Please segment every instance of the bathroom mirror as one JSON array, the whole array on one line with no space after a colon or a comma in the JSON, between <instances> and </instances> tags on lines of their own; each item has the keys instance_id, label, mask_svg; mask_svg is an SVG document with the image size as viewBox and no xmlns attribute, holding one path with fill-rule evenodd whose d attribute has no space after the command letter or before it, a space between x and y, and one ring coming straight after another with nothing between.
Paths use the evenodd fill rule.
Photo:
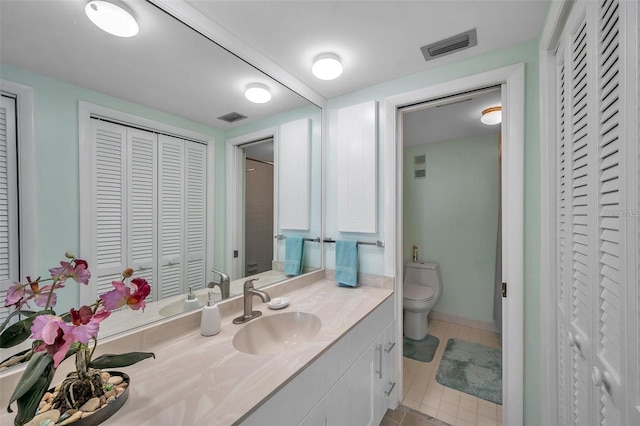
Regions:
<instances>
[{"instance_id":1,"label":"bathroom mirror","mask_svg":"<svg viewBox=\"0 0 640 426\"><path fill-rule=\"evenodd\" d=\"M97 28L85 15L86 1L52 0L35 1L3 0L0 5L0 80L32 88L33 96L37 214L37 271L21 271L21 276L37 273L46 276L46 269L56 265L66 250L74 250L83 258L80 216L84 213L79 181L84 179L78 147L81 138L82 116L87 104L99 111L112 111L119 117L135 116L145 123L159 123L160 129L184 129L186 134L205 135L210 141L208 159L213 159L213 176L207 176L206 219L213 229L213 241L207 241L202 279L182 284L179 292L148 304L145 313L131 312L111 330L100 333L102 337L182 312L180 308L160 310L168 304L183 300L188 285L197 290L218 277L211 272L212 268L226 272L228 252L237 249L227 244L227 234L235 223L227 215L226 202L228 189L226 168L228 140L275 129L276 134L282 125L299 120L309 120L310 206L321 203L320 156L321 109L151 3L146 1L123 1L139 24L139 34L130 38L113 36ZM57 311L62 312L78 305L83 296L76 286L67 285L58 295ZM270 102L262 104L248 102L244 95L246 87L254 82L268 87L272 97ZM276 265L284 260L284 240L274 238L287 232L277 227L279 212L276 207L273 234L269 240ZM310 225L303 236L321 237L321 209L317 208L310 218ZM310 249L305 259L305 272L321 267L320 247ZM287 278L279 271L265 270L255 287L267 285ZM112 120L118 125L140 128L139 124L119 118ZM281 154L276 144L274 163L276 168ZM231 294L238 294L237 286L233 281ZM143 272L149 265L140 264L138 269ZM6 287L0 293L2 300L6 294ZM160 299L162 295L156 291L155 298ZM278 190L277 176L273 187Z\"/></svg>"}]
</instances>

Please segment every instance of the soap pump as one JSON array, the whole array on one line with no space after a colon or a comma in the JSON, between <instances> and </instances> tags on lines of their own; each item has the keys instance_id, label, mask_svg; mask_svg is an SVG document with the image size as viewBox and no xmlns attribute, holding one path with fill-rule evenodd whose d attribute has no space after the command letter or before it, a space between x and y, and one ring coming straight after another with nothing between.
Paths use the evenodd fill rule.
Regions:
<instances>
[{"instance_id":1,"label":"soap pump","mask_svg":"<svg viewBox=\"0 0 640 426\"><path fill-rule=\"evenodd\" d=\"M203 307L201 319L201 334L204 336L211 336L217 334L221 331L221 322L220 315L218 307L213 298L213 293L209 291L208 295L208 299L205 306Z\"/></svg>"},{"instance_id":2,"label":"soap pump","mask_svg":"<svg viewBox=\"0 0 640 426\"><path fill-rule=\"evenodd\" d=\"M184 310L185 312L190 311L196 309L200 307L200 304L198 300L192 290L192 287L188 287L188 291L187 298L184 302Z\"/></svg>"}]
</instances>

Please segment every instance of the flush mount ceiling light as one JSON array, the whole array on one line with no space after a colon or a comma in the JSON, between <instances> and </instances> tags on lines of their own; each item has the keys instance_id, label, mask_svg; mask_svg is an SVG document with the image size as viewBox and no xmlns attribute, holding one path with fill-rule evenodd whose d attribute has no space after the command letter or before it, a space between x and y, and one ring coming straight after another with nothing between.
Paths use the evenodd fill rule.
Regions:
<instances>
[{"instance_id":1,"label":"flush mount ceiling light","mask_svg":"<svg viewBox=\"0 0 640 426\"><path fill-rule=\"evenodd\" d=\"M139 33L139 29L138 24L130 13L122 7L110 2L101 0L92 0L85 7L85 13L94 24L104 31L116 36L123 37L132 37Z\"/></svg>"},{"instance_id":2,"label":"flush mount ceiling light","mask_svg":"<svg viewBox=\"0 0 640 426\"><path fill-rule=\"evenodd\" d=\"M271 94L267 86L257 83L255 83L248 86L245 92L245 97L251 102L260 104L269 102L271 99Z\"/></svg>"},{"instance_id":3,"label":"flush mount ceiling light","mask_svg":"<svg viewBox=\"0 0 640 426\"><path fill-rule=\"evenodd\" d=\"M343 71L343 67L338 56L331 53L325 53L316 57L312 68L312 73L318 78L322 80L331 80L335 79L341 75Z\"/></svg>"},{"instance_id":4,"label":"flush mount ceiling light","mask_svg":"<svg viewBox=\"0 0 640 426\"><path fill-rule=\"evenodd\" d=\"M482 111L481 116L481 122L486 125L495 125L501 123L502 117L501 106L495 106L486 109Z\"/></svg>"}]
</instances>

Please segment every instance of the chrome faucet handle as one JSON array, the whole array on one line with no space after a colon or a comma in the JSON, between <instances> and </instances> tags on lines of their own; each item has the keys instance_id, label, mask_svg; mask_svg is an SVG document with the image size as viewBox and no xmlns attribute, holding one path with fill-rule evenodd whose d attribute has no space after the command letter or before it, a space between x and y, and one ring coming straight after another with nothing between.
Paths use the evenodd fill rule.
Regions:
<instances>
[{"instance_id":1,"label":"chrome faucet handle","mask_svg":"<svg viewBox=\"0 0 640 426\"><path fill-rule=\"evenodd\" d=\"M212 268L212 273L220 275L220 281L218 282L213 281L208 284L208 287L211 288L215 287L216 285L220 287L221 293L221 299L226 299L230 297L230 277L223 272L213 269Z\"/></svg>"},{"instance_id":2,"label":"chrome faucet handle","mask_svg":"<svg viewBox=\"0 0 640 426\"><path fill-rule=\"evenodd\" d=\"M232 320L233 324L242 324L263 314L261 311L254 311L252 308L252 301L254 296L260 297L265 303L270 301L270 296L264 291L255 289L253 284L258 278L253 278L244 282L243 300L244 304L243 315Z\"/></svg>"},{"instance_id":3,"label":"chrome faucet handle","mask_svg":"<svg viewBox=\"0 0 640 426\"><path fill-rule=\"evenodd\" d=\"M244 282L244 290L254 289L254 284L252 284L260 278L254 278Z\"/></svg>"},{"instance_id":4,"label":"chrome faucet handle","mask_svg":"<svg viewBox=\"0 0 640 426\"><path fill-rule=\"evenodd\" d=\"M230 276L225 273L224 272L213 269L211 270L214 274L218 274L220 277L220 282L230 281Z\"/></svg>"}]
</instances>

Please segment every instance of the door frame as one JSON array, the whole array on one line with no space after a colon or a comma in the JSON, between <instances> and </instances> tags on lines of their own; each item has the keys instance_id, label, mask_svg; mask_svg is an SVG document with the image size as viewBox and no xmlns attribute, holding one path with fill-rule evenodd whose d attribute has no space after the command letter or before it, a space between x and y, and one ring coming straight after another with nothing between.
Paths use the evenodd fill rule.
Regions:
<instances>
[{"instance_id":1,"label":"door frame","mask_svg":"<svg viewBox=\"0 0 640 426\"><path fill-rule=\"evenodd\" d=\"M274 211L273 228L276 233L278 228L278 161L279 148L277 127L271 127L257 131L227 139L226 154L226 215L227 219L226 236L226 272L232 280L244 278L244 260L245 256L244 243L244 192L245 173L243 150L240 145L263 139L273 138L274 150ZM274 260L277 260L277 241L274 237L273 244L273 252ZM234 250L239 250L239 256L234 258Z\"/></svg>"},{"instance_id":2,"label":"door frame","mask_svg":"<svg viewBox=\"0 0 640 426\"><path fill-rule=\"evenodd\" d=\"M403 155L401 119L398 109L405 106L496 85L502 85L503 120L502 127L503 143L502 160L502 270L503 282L508 283L508 297L502 299L503 319L502 346L503 372L503 424L522 424L524 420L524 214L524 117L525 91L524 64L521 63L437 84L413 91L386 98L383 105L382 130L383 139L381 149L385 158L384 173L391 178L385 180L384 189L386 203L384 215L385 219L384 225L387 245L385 252L385 275L396 277L396 336L402 336L403 325L399 315L402 311L403 257L402 253L403 183ZM396 367L398 386L398 403L402 402L402 348L398 345Z\"/></svg>"}]
</instances>

